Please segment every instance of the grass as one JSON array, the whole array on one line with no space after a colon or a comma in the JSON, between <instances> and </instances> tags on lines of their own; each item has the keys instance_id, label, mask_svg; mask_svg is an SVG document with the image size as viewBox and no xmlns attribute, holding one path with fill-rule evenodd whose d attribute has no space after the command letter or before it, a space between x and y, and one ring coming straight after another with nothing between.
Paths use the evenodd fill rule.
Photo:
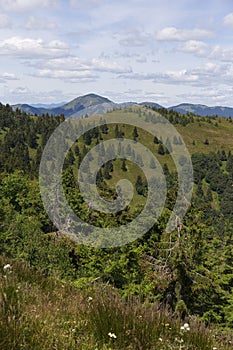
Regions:
<instances>
[{"instance_id":1,"label":"grass","mask_svg":"<svg viewBox=\"0 0 233 350\"><path fill-rule=\"evenodd\" d=\"M138 298L121 299L117 291L109 286L101 284L90 285L80 290L68 283L63 283L55 278L48 278L39 273L32 270L25 263L13 261L0 257L0 349L5 350L38 350L51 349L71 350L75 349L86 350L163 350L167 349L202 350L210 350L214 348L226 350L231 350L230 336L223 337L221 333L208 329L196 319L186 320L190 325L190 330L184 330L180 328L184 322L176 318L158 304L152 304L148 302L141 303ZM4 271L3 266L9 263L12 268Z\"/></svg>"},{"instance_id":2,"label":"grass","mask_svg":"<svg viewBox=\"0 0 233 350\"><path fill-rule=\"evenodd\" d=\"M208 153L211 151L217 151L223 149L226 151L233 150L233 123L226 118L218 118L214 119L211 117L200 117L196 116L193 123L190 123L185 126L178 124L174 125L177 130L182 136L188 149L191 154L196 153ZM125 115L125 120L129 119L130 121L130 116L138 114L139 110L143 111L146 113L153 113L153 111L149 110L144 107L138 107L133 109L130 113L123 110L118 110L110 113L116 115L116 118L120 114ZM144 131L143 132L139 132L139 136L138 140L147 146L149 146L149 144L153 144L153 139L148 138L148 134ZM124 130L130 130L132 136L132 126L130 129L127 125ZM209 142L209 145L205 145L204 143L207 138ZM107 120L108 112L103 116ZM197 142L193 145L193 141ZM158 148L154 147L154 151ZM153 152L153 145L152 150Z\"/></svg>"},{"instance_id":3,"label":"grass","mask_svg":"<svg viewBox=\"0 0 233 350\"><path fill-rule=\"evenodd\" d=\"M178 124L174 125L183 138L191 156L194 153L207 153L220 151L224 150L227 155L230 150L233 151L233 123L226 118L194 117L194 122L190 123L185 126ZM113 161L114 170L111 174L111 179L106 181L107 186L111 191L115 192L117 182L122 179L127 179L133 184L134 190L134 195L129 207L130 213L134 212L135 208L144 207L148 196L139 195L136 191L135 186L137 178L140 174L145 182L143 172L143 168L141 169L134 163L126 161L127 172L121 169L122 163L121 158ZM158 145L153 142L153 136L143 129L137 128L138 134L137 142L142 144L153 153L162 167L166 164L171 172L176 172L176 166L170 154L162 155L158 154ZM124 120L130 121L140 114L144 117L146 113L154 113L153 111L142 107L136 106L129 109L118 110L106 113L103 117L107 122L109 114L118 120L120 116L124 116ZM124 134L124 139L133 139L133 126L125 124L120 124L119 128ZM115 139L115 125L108 125L108 135L102 134L103 142L111 139ZM219 206L218 195L214 193L214 206L217 210ZM150 168L146 170L151 174L158 176L158 171ZM92 149L97 142L94 138L89 148ZM83 139L81 138L79 142L80 149L83 149ZM143 159L144 164L150 164L150 159ZM209 186L206 183L205 192ZM209 144L204 144L207 139ZM167 141L163 139L163 144Z\"/></svg>"}]
</instances>

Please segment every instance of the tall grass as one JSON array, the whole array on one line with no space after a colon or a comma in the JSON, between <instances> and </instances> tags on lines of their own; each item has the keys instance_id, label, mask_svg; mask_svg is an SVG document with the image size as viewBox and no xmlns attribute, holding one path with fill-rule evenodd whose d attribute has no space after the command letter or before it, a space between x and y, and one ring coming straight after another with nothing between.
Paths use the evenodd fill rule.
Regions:
<instances>
[{"instance_id":1,"label":"tall grass","mask_svg":"<svg viewBox=\"0 0 233 350\"><path fill-rule=\"evenodd\" d=\"M191 330L181 330L182 323L179 319L175 319L166 309L161 309L158 304L142 303L136 298L121 299L117 291L109 286L98 285L79 290L70 284L59 281L54 278L48 278L39 273L34 271L24 263L8 261L0 257L0 350L7 350L54 350L114 350L154 350L177 349L193 350L232 349L230 342L232 338L229 334L225 341L221 335L209 330L195 319L189 321ZM4 272L3 268L8 262L12 268Z\"/></svg>"}]
</instances>

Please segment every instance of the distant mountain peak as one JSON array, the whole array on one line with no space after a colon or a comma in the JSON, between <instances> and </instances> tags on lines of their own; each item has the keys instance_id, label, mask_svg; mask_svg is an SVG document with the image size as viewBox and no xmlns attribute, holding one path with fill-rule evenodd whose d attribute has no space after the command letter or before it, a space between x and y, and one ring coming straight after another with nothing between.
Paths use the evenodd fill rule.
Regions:
<instances>
[{"instance_id":1,"label":"distant mountain peak","mask_svg":"<svg viewBox=\"0 0 233 350\"><path fill-rule=\"evenodd\" d=\"M105 113L109 110L123 108L130 105L135 104L151 107L158 108L164 108L164 107L154 102L143 102L139 103L135 102L115 103L107 98L93 93L89 93L82 96L77 97L71 101L59 106L47 108L37 107L31 106L27 104L20 104L12 106L14 110L17 108L27 113L34 115L34 114L41 115L47 113L51 115L58 115L63 114L67 118L71 117L74 118L80 118L86 115L101 114ZM173 110L183 114L192 113L196 115L205 116L212 116L217 115L221 117L233 117L233 108L220 106L210 107L202 104L182 103L181 104L167 108L169 110Z\"/></svg>"}]
</instances>

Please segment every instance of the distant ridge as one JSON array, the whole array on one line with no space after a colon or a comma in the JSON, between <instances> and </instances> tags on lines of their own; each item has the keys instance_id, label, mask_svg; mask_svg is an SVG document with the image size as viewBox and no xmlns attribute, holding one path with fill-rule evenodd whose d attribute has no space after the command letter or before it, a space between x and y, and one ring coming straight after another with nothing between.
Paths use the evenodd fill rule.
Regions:
<instances>
[{"instance_id":1,"label":"distant ridge","mask_svg":"<svg viewBox=\"0 0 233 350\"><path fill-rule=\"evenodd\" d=\"M159 108L166 108L158 104L150 101L138 103L134 102L116 103L106 98L93 93L91 93L86 95L77 97L71 101L62 105L58 104L58 106L48 108L42 107L44 105L33 106L26 104L18 104L12 106L15 111L17 108L24 112L34 115L40 115L48 113L50 115L58 115L63 114L67 118L71 117L74 118L80 118L86 115L103 114L110 110L116 109L123 108L127 106L135 104L142 105L150 107ZM183 114L192 113L196 115L205 116L213 116L217 115L220 117L233 117L233 108L220 106L212 107L200 104L195 104L183 103L178 105L169 107L168 110L173 110Z\"/></svg>"},{"instance_id":2,"label":"distant ridge","mask_svg":"<svg viewBox=\"0 0 233 350\"><path fill-rule=\"evenodd\" d=\"M202 116L213 116L217 115L223 117L233 117L233 108L229 107L224 107L220 106L210 107L205 105L197 104L187 104L183 103L176 106L170 107L167 109L171 110L171 109L176 111L182 113L182 114L191 113Z\"/></svg>"}]
</instances>

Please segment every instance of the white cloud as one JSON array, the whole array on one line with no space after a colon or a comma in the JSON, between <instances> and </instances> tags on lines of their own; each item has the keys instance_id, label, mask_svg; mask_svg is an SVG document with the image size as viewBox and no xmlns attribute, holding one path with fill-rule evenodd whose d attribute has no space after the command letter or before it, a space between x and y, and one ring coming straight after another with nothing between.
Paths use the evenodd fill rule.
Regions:
<instances>
[{"instance_id":1,"label":"white cloud","mask_svg":"<svg viewBox=\"0 0 233 350\"><path fill-rule=\"evenodd\" d=\"M42 69L44 70L39 70L38 74L34 75L40 77L54 79L58 79L70 82L76 82L80 81L84 82L86 81L88 82L96 80L98 76L90 71L74 71L62 70L58 70Z\"/></svg>"},{"instance_id":2,"label":"white cloud","mask_svg":"<svg viewBox=\"0 0 233 350\"><path fill-rule=\"evenodd\" d=\"M201 41L193 40L189 40L181 45L177 48L178 50L187 53L193 53L199 56L202 56L207 54L208 50L208 45Z\"/></svg>"},{"instance_id":3,"label":"white cloud","mask_svg":"<svg viewBox=\"0 0 233 350\"><path fill-rule=\"evenodd\" d=\"M29 30L52 30L57 28L58 26L56 22L54 21L50 21L47 19L39 18L33 17L35 16L30 16L27 23L26 22L25 28Z\"/></svg>"},{"instance_id":4,"label":"white cloud","mask_svg":"<svg viewBox=\"0 0 233 350\"><path fill-rule=\"evenodd\" d=\"M38 8L38 9L45 8L50 8L58 5L61 2L58 0L0 0L0 4L1 10L18 12L29 11Z\"/></svg>"},{"instance_id":5,"label":"white cloud","mask_svg":"<svg viewBox=\"0 0 233 350\"><path fill-rule=\"evenodd\" d=\"M102 59L96 58L89 59L85 59L77 57L65 57L61 58L51 59L47 61L36 64L33 66L38 67L47 68L51 70L61 70L73 72L76 71L87 71L105 72L118 74L121 73L128 73L133 70L129 67L122 66L117 63L111 60Z\"/></svg>"},{"instance_id":6,"label":"white cloud","mask_svg":"<svg viewBox=\"0 0 233 350\"><path fill-rule=\"evenodd\" d=\"M67 44L63 42L58 40L54 40L47 42L42 39L36 39L16 37L11 37L0 42L0 55L6 55L19 57L24 58L35 58L35 59L43 57L59 57L68 54L68 49Z\"/></svg>"},{"instance_id":7,"label":"white cloud","mask_svg":"<svg viewBox=\"0 0 233 350\"><path fill-rule=\"evenodd\" d=\"M164 41L183 41L195 39L206 38L212 37L214 35L213 32L202 29L191 29L193 30L178 29L174 27L167 27L157 32L156 37L157 40Z\"/></svg>"},{"instance_id":8,"label":"white cloud","mask_svg":"<svg viewBox=\"0 0 233 350\"><path fill-rule=\"evenodd\" d=\"M83 59L76 57L67 57L62 58L52 59L46 61L42 60L31 64L31 65L35 70L32 76L37 77L51 79L57 79L62 80L68 82L87 82L96 81L99 77L98 73L107 73L118 74L129 73L133 70L128 67L123 67L114 62L97 58L87 59Z\"/></svg>"},{"instance_id":9,"label":"white cloud","mask_svg":"<svg viewBox=\"0 0 233 350\"><path fill-rule=\"evenodd\" d=\"M27 103L31 104L36 103L52 103L64 101L68 101L76 97L77 97L77 95L73 93L66 94L62 91L57 89L53 90L47 90L49 89L45 88L42 90L36 88L34 89L24 85L22 86L17 86L13 88L10 88L6 86L4 90L4 95L3 93L2 98L7 104L11 99L11 104L22 103Z\"/></svg>"},{"instance_id":10,"label":"white cloud","mask_svg":"<svg viewBox=\"0 0 233 350\"><path fill-rule=\"evenodd\" d=\"M16 74L5 72L4 73L0 73L0 83L5 83L7 81L20 80L14 75Z\"/></svg>"},{"instance_id":11,"label":"white cloud","mask_svg":"<svg viewBox=\"0 0 233 350\"><path fill-rule=\"evenodd\" d=\"M164 102L164 93L160 92L148 91L141 89L129 89L127 90L123 90L120 92L114 92L109 90L105 90L103 93L104 96L111 96L111 99L115 102L127 102L125 101L137 102L154 101L158 103L162 103L163 100Z\"/></svg>"},{"instance_id":12,"label":"white cloud","mask_svg":"<svg viewBox=\"0 0 233 350\"><path fill-rule=\"evenodd\" d=\"M11 22L9 18L10 17L8 17L5 15L0 15L0 28L4 28L9 27L11 26Z\"/></svg>"},{"instance_id":13,"label":"white cloud","mask_svg":"<svg viewBox=\"0 0 233 350\"><path fill-rule=\"evenodd\" d=\"M226 26L233 27L233 12L231 13L230 13L223 18L223 24Z\"/></svg>"},{"instance_id":14,"label":"white cloud","mask_svg":"<svg viewBox=\"0 0 233 350\"><path fill-rule=\"evenodd\" d=\"M185 70L187 69L181 69L183 70L174 71L170 70L158 75L157 78L155 75L154 80L154 82L165 82L170 84L185 83L195 83L197 82L199 77L198 74L196 74L190 71Z\"/></svg>"},{"instance_id":15,"label":"white cloud","mask_svg":"<svg viewBox=\"0 0 233 350\"><path fill-rule=\"evenodd\" d=\"M220 84L232 85L233 81L233 70L230 70L230 64L220 64L211 62L207 62L201 66L195 67L191 69L171 70L165 70L164 72L152 73L142 73L140 74L136 73L125 75L120 76L125 79L129 79L141 81L150 81L157 84L176 85L197 86L201 87L208 86L217 86Z\"/></svg>"},{"instance_id":16,"label":"white cloud","mask_svg":"<svg viewBox=\"0 0 233 350\"><path fill-rule=\"evenodd\" d=\"M93 58L90 62L89 64L91 69L96 70L102 72L121 73L128 73L132 71L133 70L129 67L124 67L115 62L109 61L105 61L97 58Z\"/></svg>"},{"instance_id":17,"label":"white cloud","mask_svg":"<svg viewBox=\"0 0 233 350\"><path fill-rule=\"evenodd\" d=\"M212 88L208 87L208 89L204 87L205 88L200 88L186 93L176 94L180 101L181 100L192 103L203 103L204 100L206 104L215 106L220 104L223 105L227 105L232 96L232 88Z\"/></svg>"},{"instance_id":18,"label":"white cloud","mask_svg":"<svg viewBox=\"0 0 233 350\"><path fill-rule=\"evenodd\" d=\"M226 62L232 62L233 60L233 49L231 48L224 48L219 45L215 45L215 46L208 45L201 41L189 40L176 48L176 50L187 53L190 53L196 55L196 56L219 61Z\"/></svg>"},{"instance_id":19,"label":"white cloud","mask_svg":"<svg viewBox=\"0 0 233 350\"><path fill-rule=\"evenodd\" d=\"M0 74L0 75L3 79L8 80L18 80L18 79L15 75L14 73L10 73L4 72L6 73Z\"/></svg>"},{"instance_id":20,"label":"white cloud","mask_svg":"<svg viewBox=\"0 0 233 350\"><path fill-rule=\"evenodd\" d=\"M189 84L196 83L198 80L198 76L197 74L192 72L185 69L181 70L176 70L178 71L168 70L163 72L155 73L142 73L140 74L136 73L127 75L123 75L120 77L127 79L131 79L140 81L141 80L150 80L154 82L154 83L175 84L183 83L184 84Z\"/></svg>"},{"instance_id":21,"label":"white cloud","mask_svg":"<svg viewBox=\"0 0 233 350\"><path fill-rule=\"evenodd\" d=\"M233 60L233 49L227 49L223 48L219 45L215 45L209 52L209 53L208 57L210 58L219 60L229 62L227 61L232 62Z\"/></svg>"}]
</instances>

